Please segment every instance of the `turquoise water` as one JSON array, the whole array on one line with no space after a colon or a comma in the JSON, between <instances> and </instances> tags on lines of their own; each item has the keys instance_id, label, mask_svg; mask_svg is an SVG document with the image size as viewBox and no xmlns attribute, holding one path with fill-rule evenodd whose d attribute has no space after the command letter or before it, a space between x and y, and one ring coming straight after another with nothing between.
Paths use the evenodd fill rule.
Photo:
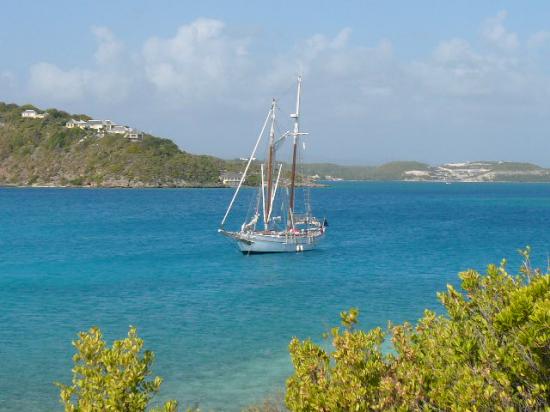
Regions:
<instances>
[{"instance_id":1,"label":"turquoise water","mask_svg":"<svg viewBox=\"0 0 550 412\"><path fill-rule=\"evenodd\" d=\"M128 190L58 189L0 189L0 411L42 411L60 409L55 381L69 383L73 340L77 332L98 324L109 339L124 337L129 325L136 325L148 348L156 352L155 371L165 378L160 399L174 398L185 404L199 404L203 410L236 410L280 389L291 370L286 347L292 336L317 338L338 320L338 312L354 305L361 309L364 328L419 318L424 307L437 308L435 293L450 282L456 283L456 272L472 267L483 269L486 264L508 257L513 268L520 264L515 249L531 244L538 264L544 266L550 247L550 184L463 184L341 183L312 191L317 213L329 217L328 237L318 250L306 254L242 256L215 231L233 192L222 189Z\"/></svg>"}]
</instances>

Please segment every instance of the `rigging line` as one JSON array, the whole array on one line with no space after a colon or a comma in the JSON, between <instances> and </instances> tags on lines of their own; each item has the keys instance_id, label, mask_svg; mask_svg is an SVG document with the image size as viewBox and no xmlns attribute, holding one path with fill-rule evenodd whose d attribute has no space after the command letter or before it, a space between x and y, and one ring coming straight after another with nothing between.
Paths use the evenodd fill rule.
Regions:
<instances>
[{"instance_id":1,"label":"rigging line","mask_svg":"<svg viewBox=\"0 0 550 412\"><path fill-rule=\"evenodd\" d=\"M284 106L285 105L281 106L280 101L279 99L277 102L277 108L276 108L281 114L284 113L291 113L291 111L285 109ZM291 129L291 125L288 125L288 121L287 119L287 122L282 122L289 126L285 128L289 130ZM283 115L279 116L278 115L278 119L285 118L287 118L287 116L281 116ZM279 129L278 132L282 134L282 129ZM279 121L275 123L278 125L281 123L279 119Z\"/></svg>"},{"instance_id":2,"label":"rigging line","mask_svg":"<svg viewBox=\"0 0 550 412\"><path fill-rule=\"evenodd\" d=\"M244 171L238 186L232 198L229 206L220 225L220 229L222 228L230 212L234 202L246 177L246 175L251 164L259 144L263 135L269 119L271 115L272 110L269 110L257 140Z\"/></svg>"},{"instance_id":3,"label":"rigging line","mask_svg":"<svg viewBox=\"0 0 550 412\"><path fill-rule=\"evenodd\" d=\"M275 188L272 196L270 202L269 214L268 214L267 218L268 222L270 218L271 217L273 205L276 195L279 182L281 174L282 166L282 162L279 166L278 174L277 175L277 179L275 184Z\"/></svg>"},{"instance_id":4,"label":"rigging line","mask_svg":"<svg viewBox=\"0 0 550 412\"><path fill-rule=\"evenodd\" d=\"M282 128L281 130L281 122L280 120L282 116L277 116L277 118L275 122L274 123L274 128L276 137L276 141L280 141L279 140L282 136L284 133ZM279 105L279 101L277 101L277 106L275 107L276 111L282 113L282 111ZM281 142L280 142L276 145L278 146Z\"/></svg>"},{"instance_id":5,"label":"rigging line","mask_svg":"<svg viewBox=\"0 0 550 412\"><path fill-rule=\"evenodd\" d=\"M285 128L281 128L281 126L280 122L276 122L275 125L275 127L276 135L280 137L278 137L279 139L291 128L286 128L288 130L284 130Z\"/></svg>"},{"instance_id":6,"label":"rigging line","mask_svg":"<svg viewBox=\"0 0 550 412\"><path fill-rule=\"evenodd\" d=\"M252 210L254 210L254 216L256 215L259 205L259 193L260 192L256 193L252 191L246 216L244 225L245 225L253 220L254 218L252 214Z\"/></svg>"},{"instance_id":7,"label":"rigging line","mask_svg":"<svg viewBox=\"0 0 550 412\"><path fill-rule=\"evenodd\" d=\"M254 216L258 215L258 211L260 206L260 193L258 192L252 191L252 195L250 198L250 203L248 207L247 217L246 219L247 221L251 221L255 217L251 217L251 212L253 208L254 210Z\"/></svg>"}]
</instances>

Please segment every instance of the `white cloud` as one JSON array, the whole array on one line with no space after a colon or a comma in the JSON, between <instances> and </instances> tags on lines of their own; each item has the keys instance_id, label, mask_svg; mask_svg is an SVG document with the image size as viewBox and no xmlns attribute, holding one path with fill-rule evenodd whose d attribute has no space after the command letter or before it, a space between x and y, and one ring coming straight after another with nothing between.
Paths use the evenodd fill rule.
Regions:
<instances>
[{"instance_id":1,"label":"white cloud","mask_svg":"<svg viewBox=\"0 0 550 412\"><path fill-rule=\"evenodd\" d=\"M321 52L328 50L339 50L343 49L348 45L348 41L352 31L350 28L344 28L333 38L328 37L322 34L316 34L312 36L305 41L304 51L311 57L316 55Z\"/></svg>"},{"instance_id":2,"label":"white cloud","mask_svg":"<svg viewBox=\"0 0 550 412\"><path fill-rule=\"evenodd\" d=\"M487 85L484 80L489 70L489 59L474 52L469 43L464 40L457 38L441 42L435 49L431 58L412 62L409 67L409 72L417 81L416 93L433 94L441 96L474 96L488 93Z\"/></svg>"},{"instance_id":3,"label":"white cloud","mask_svg":"<svg viewBox=\"0 0 550 412\"><path fill-rule=\"evenodd\" d=\"M502 10L497 15L486 20L483 26L482 31L483 39L489 43L503 50L509 51L517 49L519 45L518 37L516 33L508 31L504 25L507 15L506 11Z\"/></svg>"},{"instance_id":4,"label":"white cloud","mask_svg":"<svg viewBox=\"0 0 550 412\"><path fill-rule=\"evenodd\" d=\"M548 93L547 83L550 79L539 71L543 63L535 57L527 59L516 34L507 30L504 25L507 15L506 11L502 11L483 22L480 38L481 44L476 47L479 41L469 42L460 38L446 40L439 43L430 57L416 60L408 65L408 71L417 82L416 93L444 97L448 99L460 99L465 105L468 101L472 106L480 107L490 110L503 105L532 102L538 102L543 95ZM532 35L528 42L528 47L538 47L549 39L550 35L545 30Z\"/></svg>"},{"instance_id":5,"label":"white cloud","mask_svg":"<svg viewBox=\"0 0 550 412\"><path fill-rule=\"evenodd\" d=\"M55 100L64 101L74 100L83 97L87 86L92 76L91 72L79 69L63 70L52 64L43 62L33 65L30 69L30 79L29 86L32 94L45 97L49 97Z\"/></svg>"},{"instance_id":6,"label":"white cloud","mask_svg":"<svg viewBox=\"0 0 550 412\"><path fill-rule=\"evenodd\" d=\"M221 94L226 93L235 83L244 80L249 67L249 58L247 48L250 39L228 35L225 29L225 24L219 20L209 19L198 19L193 22L178 29L174 37L168 38L160 38L156 37L148 39L143 48L144 67L146 78L162 93L175 94L186 101L200 100L208 98L215 98Z\"/></svg>"},{"instance_id":7,"label":"white cloud","mask_svg":"<svg viewBox=\"0 0 550 412\"><path fill-rule=\"evenodd\" d=\"M30 66L29 91L33 96L50 99L56 102L65 102L79 100L90 96L103 102L112 101L120 101L126 97L129 91L132 80L131 71L132 67L127 67L123 54L124 50L122 44L116 39L111 31L104 27L93 27L92 31L98 41L98 45L94 57L96 64L91 68L76 67L68 69L64 69L50 63L42 62Z\"/></svg>"},{"instance_id":8,"label":"white cloud","mask_svg":"<svg viewBox=\"0 0 550 412\"><path fill-rule=\"evenodd\" d=\"M318 82L326 88L341 87L345 84L349 85L350 81L362 82L374 75L379 79L385 75L384 71L391 63L393 57L392 44L387 40L382 40L376 45L372 47L350 45L349 40L352 30L346 27L333 37L317 34L298 44L292 52L280 56L275 60L275 64L270 64L270 70L267 77L273 84L276 79L277 87L285 87L290 79L301 73L305 75L309 82Z\"/></svg>"},{"instance_id":9,"label":"white cloud","mask_svg":"<svg viewBox=\"0 0 550 412\"><path fill-rule=\"evenodd\" d=\"M106 65L115 62L120 58L123 51L123 46L121 42L117 40L110 29L104 27L92 26L92 31L98 41L98 47L94 56L99 65Z\"/></svg>"},{"instance_id":10,"label":"white cloud","mask_svg":"<svg viewBox=\"0 0 550 412\"><path fill-rule=\"evenodd\" d=\"M379 127L381 137L394 130L396 134L409 133L401 127L406 124L447 130L447 122L468 123L474 117L482 120L504 113L510 118L520 112L541 113L544 102L550 99L550 76L544 73L543 53L527 53L532 49L543 47L550 39L550 31L533 33L522 47L516 34L505 28L506 11L480 23L479 37L468 41L459 37L443 40L414 59L401 59L388 39L359 43L349 27L331 35L319 33L296 41L294 46L274 56L264 51L263 37L251 38L215 19L199 19L181 26L169 37L152 37L137 47L133 56L108 28L92 28L98 44L91 67L62 68L49 63L38 63L31 68L30 89L34 94L57 101L85 101L87 105L115 101L124 102L123 109L136 118L152 119L151 111L155 112L157 124L147 124L149 130L166 127L156 132L168 136L186 130L182 146L196 152L210 152L214 139L219 139L219 133L208 142L208 132L204 132L204 121L215 114L223 128L234 127L232 136L239 136L243 130L226 119L231 115L249 114L268 107L272 96L286 98L285 112L292 107L294 79L299 72L304 75L305 122L309 113L314 113L325 135L340 133L339 125L348 129L348 135L363 135L366 122L372 129ZM340 151L338 144L327 138L323 143L329 150ZM182 117L177 119L170 115L176 106Z\"/></svg>"},{"instance_id":11,"label":"white cloud","mask_svg":"<svg viewBox=\"0 0 550 412\"><path fill-rule=\"evenodd\" d=\"M322 88L327 94L335 93L355 105L369 105L371 98L384 98L402 95L434 95L463 98L468 97L529 93L529 70L515 53L519 47L518 35L505 29L506 10L482 22L481 39L492 48L480 51L464 39L456 38L440 42L428 57L409 62L401 61L394 56L393 45L389 40L383 39L373 46L351 44L352 30L346 27L333 36L318 33L298 42L294 48L275 57L258 52L250 53L249 48L252 39L235 33L219 20L202 18L179 27L173 36L168 38L152 37L145 41L137 58L132 59L122 44L107 27L93 27L92 31L98 42L94 67L63 69L49 63L39 63L31 68L30 88L35 94L56 97L60 100L73 100L89 96L100 100L123 99L132 91L148 88L156 90L158 99L178 104L195 104L199 102L238 105L264 98L287 86L298 73L304 74L308 82ZM533 45L541 45L550 35L546 32L534 33L529 42Z\"/></svg>"},{"instance_id":12,"label":"white cloud","mask_svg":"<svg viewBox=\"0 0 550 412\"><path fill-rule=\"evenodd\" d=\"M550 40L550 31L538 31L530 36L527 42L528 47L532 49L535 49L540 48L548 44Z\"/></svg>"},{"instance_id":13,"label":"white cloud","mask_svg":"<svg viewBox=\"0 0 550 412\"><path fill-rule=\"evenodd\" d=\"M455 38L450 40L441 42L435 49L433 54L434 60L442 64L457 63L455 62L469 61L477 58L473 52L469 43L463 39Z\"/></svg>"}]
</instances>

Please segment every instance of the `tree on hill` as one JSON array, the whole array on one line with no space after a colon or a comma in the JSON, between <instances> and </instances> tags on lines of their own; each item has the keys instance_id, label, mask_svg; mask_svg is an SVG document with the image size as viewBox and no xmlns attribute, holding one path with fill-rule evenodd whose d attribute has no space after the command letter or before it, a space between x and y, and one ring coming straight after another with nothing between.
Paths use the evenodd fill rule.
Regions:
<instances>
[{"instance_id":1,"label":"tree on hill","mask_svg":"<svg viewBox=\"0 0 550 412\"><path fill-rule=\"evenodd\" d=\"M485 276L473 270L460 273L462 292L449 285L447 292L437 294L447 313L443 316L427 310L415 326L408 323L388 327L394 349L388 354L380 349L387 335L379 327L366 332L356 328L359 313L355 308L341 314L342 326L331 331L333 349L330 353L310 340L300 341L294 338L289 345L295 373L287 381L286 405L292 411L360 411L383 410L406 411L412 410L439 411L525 411L550 410L550 275L530 268L528 249L523 252L525 262L517 276L507 273L505 261L499 266L489 265Z\"/></svg>"}]
</instances>

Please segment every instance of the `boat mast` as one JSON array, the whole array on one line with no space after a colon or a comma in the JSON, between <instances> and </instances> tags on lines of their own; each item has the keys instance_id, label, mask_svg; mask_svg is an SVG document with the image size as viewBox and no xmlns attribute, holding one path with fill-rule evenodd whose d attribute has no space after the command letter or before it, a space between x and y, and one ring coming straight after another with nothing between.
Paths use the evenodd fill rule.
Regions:
<instances>
[{"instance_id":1,"label":"boat mast","mask_svg":"<svg viewBox=\"0 0 550 412\"><path fill-rule=\"evenodd\" d=\"M266 197L267 201L265 205L265 220L264 218L265 229L267 230L269 225L268 218L270 214L273 183L273 166L275 151L274 145L275 143L275 131L276 103L275 99L272 100L271 115L271 125L269 139L269 148L267 168L267 195Z\"/></svg>"},{"instance_id":2,"label":"boat mast","mask_svg":"<svg viewBox=\"0 0 550 412\"><path fill-rule=\"evenodd\" d=\"M300 75L298 78L297 94L296 103L296 110L294 114L291 114L291 116L294 120L293 141L293 155L292 159L291 180L290 188L289 205L289 218L290 222L289 226L294 228L294 221L293 216L295 201L295 185L296 173L297 151L298 139L300 134L299 129L299 116L300 104L301 82L302 80Z\"/></svg>"}]
</instances>

